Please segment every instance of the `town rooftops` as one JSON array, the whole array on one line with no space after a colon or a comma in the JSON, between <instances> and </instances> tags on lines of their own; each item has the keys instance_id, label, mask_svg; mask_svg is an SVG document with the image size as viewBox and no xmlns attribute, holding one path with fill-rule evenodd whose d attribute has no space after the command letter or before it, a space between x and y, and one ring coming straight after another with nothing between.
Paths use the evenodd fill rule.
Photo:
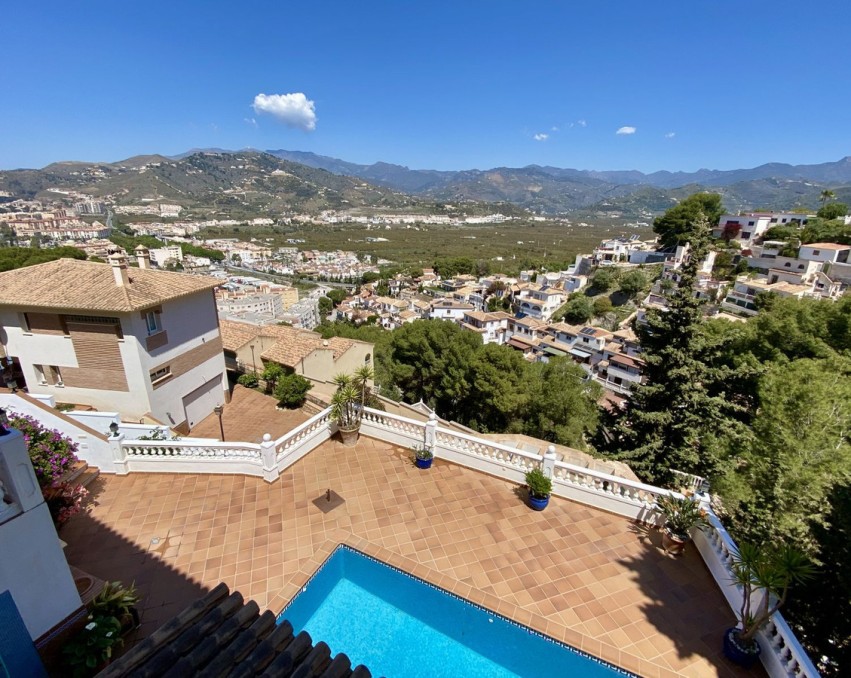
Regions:
<instances>
[{"instance_id":1,"label":"town rooftops","mask_svg":"<svg viewBox=\"0 0 851 678\"><path fill-rule=\"evenodd\" d=\"M835 250L839 251L849 249L851 249L851 245L846 244L828 243L809 243L801 246L816 249Z\"/></svg>"},{"instance_id":2,"label":"town rooftops","mask_svg":"<svg viewBox=\"0 0 851 678\"><path fill-rule=\"evenodd\" d=\"M294 368L305 358L316 350L331 350L335 361L354 345L357 341L340 337L334 337L324 341L318 333L285 326L272 325L268 326L255 326L237 322L221 320L220 327L224 350L236 351L258 337L269 337L276 341L260 354L263 360L279 363L284 366Z\"/></svg>"},{"instance_id":3,"label":"town rooftops","mask_svg":"<svg viewBox=\"0 0 851 678\"><path fill-rule=\"evenodd\" d=\"M115 265L63 258L54 261L0 273L0 305L9 306L125 313L153 307L170 300L176 299L217 287L222 282L210 277L139 268L123 268L127 283L118 285L114 271Z\"/></svg>"},{"instance_id":4,"label":"town rooftops","mask_svg":"<svg viewBox=\"0 0 851 678\"><path fill-rule=\"evenodd\" d=\"M221 583L98 674L103 677L180 675L241 676L269 675L286 677L296 675L308 678L323 676L368 678L372 675L362 664L353 669L347 656L341 653L333 657L327 644L313 641L307 632L295 634L292 626L287 620L277 625L274 614L267 610L261 614L258 605L253 600L246 603L239 592L231 593L225 584Z\"/></svg>"}]
</instances>

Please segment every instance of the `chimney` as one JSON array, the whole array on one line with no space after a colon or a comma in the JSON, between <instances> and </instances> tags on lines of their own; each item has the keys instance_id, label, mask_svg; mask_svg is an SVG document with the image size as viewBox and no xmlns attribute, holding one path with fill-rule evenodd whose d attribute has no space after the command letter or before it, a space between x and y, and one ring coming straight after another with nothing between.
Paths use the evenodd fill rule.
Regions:
<instances>
[{"instance_id":1,"label":"chimney","mask_svg":"<svg viewBox=\"0 0 851 678\"><path fill-rule=\"evenodd\" d=\"M112 268L116 285L120 287L125 287L129 285L129 278L126 258L123 254L117 253L109 255L108 260Z\"/></svg>"},{"instance_id":2,"label":"chimney","mask_svg":"<svg viewBox=\"0 0 851 678\"><path fill-rule=\"evenodd\" d=\"M151 263L150 256L148 248L140 244L134 249L137 259L138 265L140 269L151 269Z\"/></svg>"}]
</instances>

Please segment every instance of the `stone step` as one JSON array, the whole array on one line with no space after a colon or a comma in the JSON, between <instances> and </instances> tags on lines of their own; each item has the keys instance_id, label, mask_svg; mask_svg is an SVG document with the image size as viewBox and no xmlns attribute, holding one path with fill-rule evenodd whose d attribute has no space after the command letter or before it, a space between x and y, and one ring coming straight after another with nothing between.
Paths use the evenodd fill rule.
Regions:
<instances>
[{"instance_id":1,"label":"stone step","mask_svg":"<svg viewBox=\"0 0 851 678\"><path fill-rule=\"evenodd\" d=\"M100 472L98 468L89 466L85 461L79 460L68 468L59 480L59 484L64 484L81 485L85 488L98 477ZM43 493L46 499L50 499L60 492L58 488L46 488Z\"/></svg>"}]
</instances>

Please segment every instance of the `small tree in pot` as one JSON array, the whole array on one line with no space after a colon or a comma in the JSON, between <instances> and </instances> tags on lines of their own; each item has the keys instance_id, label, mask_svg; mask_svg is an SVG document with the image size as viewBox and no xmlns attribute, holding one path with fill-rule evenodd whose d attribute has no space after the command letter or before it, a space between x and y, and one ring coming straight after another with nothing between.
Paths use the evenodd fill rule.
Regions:
<instances>
[{"instance_id":1,"label":"small tree in pot","mask_svg":"<svg viewBox=\"0 0 851 678\"><path fill-rule=\"evenodd\" d=\"M525 474L525 478L529 491L529 504L532 509L540 511L544 509L548 504L550 495L552 491L552 482L550 478L546 476L541 468L534 468Z\"/></svg>"},{"instance_id":2,"label":"small tree in pot","mask_svg":"<svg viewBox=\"0 0 851 678\"><path fill-rule=\"evenodd\" d=\"M744 543L739 546L738 553L733 555L733 583L740 587L743 598L739 614L739 626L727 630L724 637L724 651L726 656L740 665L748 667L754 664L759 657L760 648L756 640L756 634L786 601L789 588L792 584L805 582L814 576L815 568L803 553L792 546L785 544L779 547L761 547Z\"/></svg>"}]
</instances>

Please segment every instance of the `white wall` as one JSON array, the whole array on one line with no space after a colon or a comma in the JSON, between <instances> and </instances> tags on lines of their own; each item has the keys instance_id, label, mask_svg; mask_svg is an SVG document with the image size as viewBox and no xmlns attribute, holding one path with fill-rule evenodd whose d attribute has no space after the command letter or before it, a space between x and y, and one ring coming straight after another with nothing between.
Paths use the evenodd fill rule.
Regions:
<instances>
[{"instance_id":1,"label":"white wall","mask_svg":"<svg viewBox=\"0 0 851 678\"><path fill-rule=\"evenodd\" d=\"M38 492L38 503L25 502L25 510L0 526L0 543L2 550L0 561L0 591L9 590L31 636L35 640L78 610L82 603L63 552L46 503L41 496L23 438L18 431L0 437L0 453L2 457L6 490L16 496Z\"/></svg>"}]
</instances>

